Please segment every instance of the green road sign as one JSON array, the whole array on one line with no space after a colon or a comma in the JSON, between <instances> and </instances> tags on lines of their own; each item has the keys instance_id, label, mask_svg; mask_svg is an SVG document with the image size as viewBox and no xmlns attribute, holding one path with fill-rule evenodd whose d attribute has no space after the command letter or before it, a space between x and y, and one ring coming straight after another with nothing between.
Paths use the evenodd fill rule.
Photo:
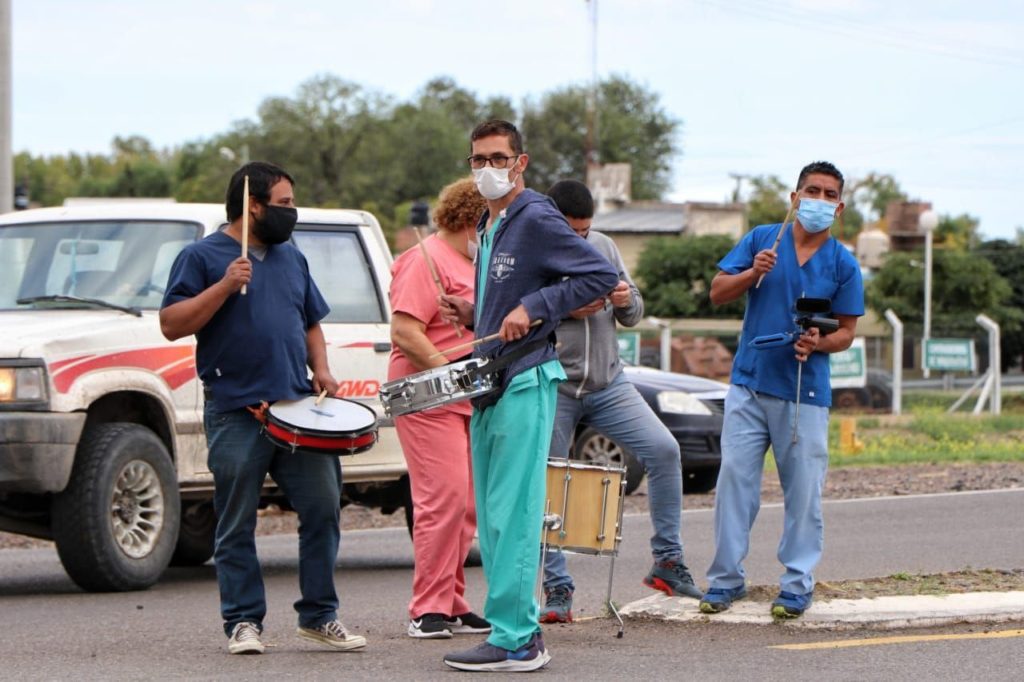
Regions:
<instances>
[{"instance_id":1,"label":"green road sign","mask_svg":"<svg viewBox=\"0 0 1024 682\"><path fill-rule=\"evenodd\" d=\"M832 388L860 388L866 385L865 341L863 337L856 337L848 350L829 354L831 381Z\"/></svg>"},{"instance_id":2,"label":"green road sign","mask_svg":"<svg viewBox=\"0 0 1024 682\"><path fill-rule=\"evenodd\" d=\"M619 332L617 335L619 356L625 362L634 365L640 365L640 340L641 336L640 332Z\"/></svg>"},{"instance_id":3,"label":"green road sign","mask_svg":"<svg viewBox=\"0 0 1024 682\"><path fill-rule=\"evenodd\" d=\"M924 350L924 367L930 370L950 372L975 372L976 366L974 339L964 339L950 338L940 339L926 339Z\"/></svg>"}]
</instances>

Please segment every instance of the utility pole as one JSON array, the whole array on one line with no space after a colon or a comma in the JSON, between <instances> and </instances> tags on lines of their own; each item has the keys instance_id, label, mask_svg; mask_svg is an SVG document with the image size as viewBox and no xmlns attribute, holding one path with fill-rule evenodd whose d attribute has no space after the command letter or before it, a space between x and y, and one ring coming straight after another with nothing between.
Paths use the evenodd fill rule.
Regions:
<instances>
[{"instance_id":1,"label":"utility pole","mask_svg":"<svg viewBox=\"0 0 1024 682\"><path fill-rule=\"evenodd\" d=\"M587 170L599 164L599 158L597 147L598 132L597 95L597 19L598 15L597 0L586 0L591 16L591 84L588 95L587 108L587 127L585 143L585 165Z\"/></svg>"},{"instance_id":2,"label":"utility pole","mask_svg":"<svg viewBox=\"0 0 1024 682\"><path fill-rule=\"evenodd\" d=\"M736 187L732 195L732 202L737 204L740 200L741 192L741 185L743 180L749 177L748 175L736 173L729 173L729 177L736 181Z\"/></svg>"},{"instance_id":3,"label":"utility pole","mask_svg":"<svg viewBox=\"0 0 1024 682\"><path fill-rule=\"evenodd\" d=\"M14 196L12 142L11 90L12 58L11 35L11 0L0 0L0 213L7 213L13 210Z\"/></svg>"}]
</instances>

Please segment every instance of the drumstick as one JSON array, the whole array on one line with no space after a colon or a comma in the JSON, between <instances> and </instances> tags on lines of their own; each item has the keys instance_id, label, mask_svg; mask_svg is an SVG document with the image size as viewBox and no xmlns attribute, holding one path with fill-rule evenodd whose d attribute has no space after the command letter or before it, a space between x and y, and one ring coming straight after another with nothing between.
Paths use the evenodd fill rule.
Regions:
<instances>
[{"instance_id":1,"label":"drumstick","mask_svg":"<svg viewBox=\"0 0 1024 682\"><path fill-rule=\"evenodd\" d=\"M244 178L243 193L242 218L242 232L241 253L242 257L247 257L247 253L249 226L248 224L249 218L249 179L247 174ZM243 284L240 291L241 295L247 295L247 285Z\"/></svg>"},{"instance_id":2,"label":"drumstick","mask_svg":"<svg viewBox=\"0 0 1024 682\"><path fill-rule=\"evenodd\" d=\"M787 221L788 223L798 201L794 200L791 205L781 226L771 250L772 253L776 253L786 227ZM755 288L759 288L760 285L767 273L762 273L758 279Z\"/></svg>"},{"instance_id":3,"label":"drumstick","mask_svg":"<svg viewBox=\"0 0 1024 682\"><path fill-rule=\"evenodd\" d=\"M444 296L446 292L445 291L435 266L428 252L419 230L418 226L413 226L414 231L421 251L430 271L432 277L438 289L439 295ZM451 323L455 331L458 338L462 338L463 334L457 322L452 321Z\"/></svg>"},{"instance_id":4,"label":"drumstick","mask_svg":"<svg viewBox=\"0 0 1024 682\"><path fill-rule=\"evenodd\" d=\"M466 350L477 346L486 342L500 338L500 332L499 332L475 340L467 343L441 350L436 353L431 355L428 359L433 359L453 352ZM537 319L529 325L531 328L537 326L542 323L542 320Z\"/></svg>"},{"instance_id":5,"label":"drumstick","mask_svg":"<svg viewBox=\"0 0 1024 682\"><path fill-rule=\"evenodd\" d=\"M319 406L327 394L329 389L324 388L321 392L317 398L314 403L315 406Z\"/></svg>"}]
</instances>

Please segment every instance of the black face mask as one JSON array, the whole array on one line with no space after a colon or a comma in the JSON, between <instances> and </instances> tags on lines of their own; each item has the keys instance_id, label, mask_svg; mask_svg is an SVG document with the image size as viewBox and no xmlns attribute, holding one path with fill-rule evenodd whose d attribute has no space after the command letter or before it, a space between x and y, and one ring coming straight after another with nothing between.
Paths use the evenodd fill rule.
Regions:
<instances>
[{"instance_id":1,"label":"black face mask","mask_svg":"<svg viewBox=\"0 0 1024 682\"><path fill-rule=\"evenodd\" d=\"M297 208L273 205L265 205L262 219L255 222L253 229L255 236L263 243L269 245L280 244L289 240L297 221Z\"/></svg>"}]
</instances>

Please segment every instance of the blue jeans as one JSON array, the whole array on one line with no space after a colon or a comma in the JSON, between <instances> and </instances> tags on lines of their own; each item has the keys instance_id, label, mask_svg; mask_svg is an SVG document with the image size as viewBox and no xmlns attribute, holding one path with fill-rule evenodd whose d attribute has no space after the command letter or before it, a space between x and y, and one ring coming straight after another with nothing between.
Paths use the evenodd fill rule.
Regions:
<instances>
[{"instance_id":1,"label":"blue jeans","mask_svg":"<svg viewBox=\"0 0 1024 682\"><path fill-rule=\"evenodd\" d=\"M208 461L215 483L214 505L218 518L214 554L225 631L228 635L238 622L252 622L261 627L266 613L265 591L255 545L255 530L261 490L268 472L299 516L299 578L301 598L294 603L300 627L314 628L337 618L338 600L334 584L334 570L340 539L340 504L341 474L339 461L335 456L293 453L277 446L260 433L260 423L245 409L216 413L208 405L203 416L209 451Z\"/></svg>"},{"instance_id":2,"label":"blue jeans","mask_svg":"<svg viewBox=\"0 0 1024 682\"><path fill-rule=\"evenodd\" d=\"M749 550L749 536L760 507L760 491L766 451L771 446L784 496L784 528L776 556L786 569L780 580L781 589L796 594L807 594L814 590L813 570L822 556L824 528L821 507L821 496L828 464L827 436L829 408L800 404L797 444L792 442L796 403L753 391L743 386L732 385L727 393L722 439L722 460L715 501L715 555L707 574L710 588L735 588L744 584L746 576L742 563Z\"/></svg>"},{"instance_id":3,"label":"blue jeans","mask_svg":"<svg viewBox=\"0 0 1024 682\"><path fill-rule=\"evenodd\" d=\"M560 391L549 456L550 459L567 458L570 443L577 425L582 422L593 427L635 456L647 471L650 514L654 532L651 538L652 553L656 561L681 560L683 553L681 534L682 475L679 445L671 433L655 414L633 385L621 372L607 387L576 399ZM544 588L549 589L558 586L574 587L563 552L549 550L545 563Z\"/></svg>"}]
</instances>

